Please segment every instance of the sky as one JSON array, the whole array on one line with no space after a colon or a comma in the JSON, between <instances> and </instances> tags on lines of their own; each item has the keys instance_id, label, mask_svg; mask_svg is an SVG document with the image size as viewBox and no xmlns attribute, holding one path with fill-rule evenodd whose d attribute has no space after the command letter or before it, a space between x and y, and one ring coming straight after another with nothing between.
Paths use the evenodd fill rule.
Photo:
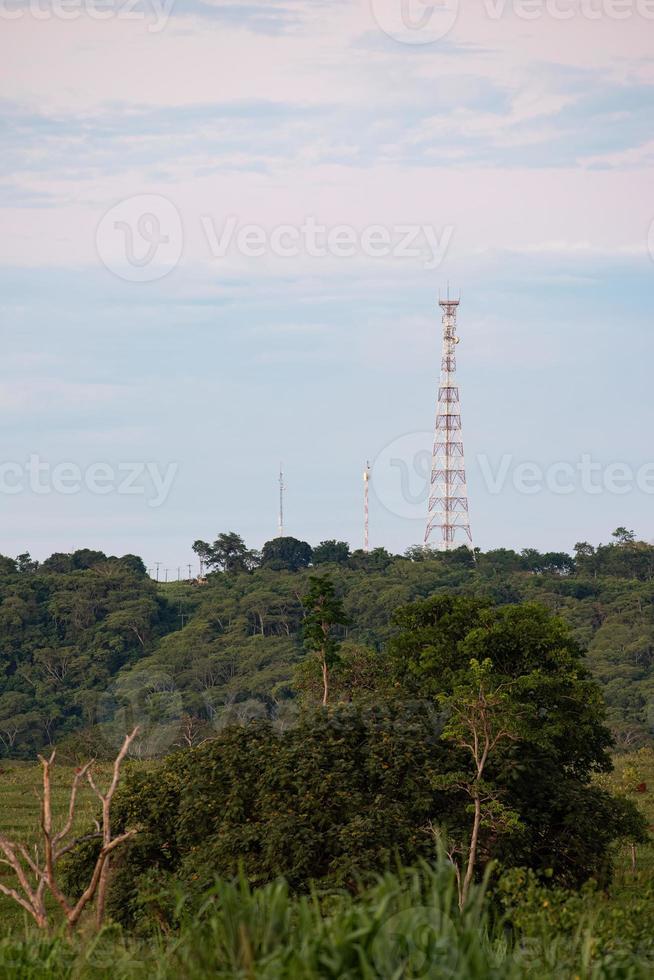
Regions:
<instances>
[{"instance_id":1,"label":"sky","mask_svg":"<svg viewBox=\"0 0 654 980\"><path fill-rule=\"evenodd\" d=\"M314 544L329 537L363 543L363 466L371 461L370 543L398 552L423 540L429 455L440 364L439 291L460 294L458 363L472 528L476 546L571 550L579 540L605 541L619 524L653 540L654 470L651 327L654 277L654 0L379 0L269 0L244 4L216 0L0 0L0 340L0 554L37 556L84 547L142 555L148 567L186 575L193 541L235 529L255 548L276 535L280 460L285 473L285 531Z\"/></svg>"}]
</instances>

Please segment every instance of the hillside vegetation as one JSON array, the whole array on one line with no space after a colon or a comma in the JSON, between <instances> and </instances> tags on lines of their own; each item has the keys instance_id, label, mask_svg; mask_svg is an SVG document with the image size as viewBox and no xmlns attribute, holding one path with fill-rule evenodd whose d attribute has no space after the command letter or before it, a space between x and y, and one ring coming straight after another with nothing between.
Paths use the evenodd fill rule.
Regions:
<instances>
[{"instance_id":1,"label":"hillside vegetation","mask_svg":"<svg viewBox=\"0 0 654 980\"><path fill-rule=\"evenodd\" d=\"M330 577L347 615L342 637L369 657L382 650L397 630L392 621L396 609L411 601L438 594L462 594L505 604L534 600L564 619L587 654L587 665L602 689L618 749L646 744L654 731L654 548L620 528L611 544L595 547L580 542L574 556L502 549L473 555L465 548L444 555L411 548L405 556L392 556L382 549L352 553L344 542L326 542L314 549L289 537L268 543L261 556L248 550L236 534L221 535L213 545L197 541L195 547L211 570L202 581L159 585L147 577L142 561L134 555L116 559L88 550L53 556L39 565L24 554L16 560L0 557L0 752L7 757L31 758L42 746L64 743L73 755L110 755L126 729L134 720L144 727L138 752L144 756L159 755L177 746L192 745L229 724L253 718L270 718L282 727L294 718L302 677L295 667L306 658L303 628L310 577L318 571ZM341 684L341 697L347 697L347 684Z\"/></svg>"},{"instance_id":2,"label":"hillside vegetation","mask_svg":"<svg viewBox=\"0 0 654 980\"><path fill-rule=\"evenodd\" d=\"M405 555L352 552L344 542L328 541L313 550L306 542L281 537L254 554L234 532L193 545L208 572L193 582L158 585L146 575L141 559L86 551L54 556L39 566L26 555L0 561L2 648L0 810L1 974L6 968L23 977L150 976L299 977L482 977L645 978L654 969L651 830L652 736L648 706L652 680L652 548L620 528L609 546L578 545L574 554L411 550ZM57 753L41 760L44 801L40 819L31 791L39 771L21 758L56 743ZM104 796L83 758L112 758L123 743ZM75 787L67 807L64 786Z\"/></svg>"}]
</instances>

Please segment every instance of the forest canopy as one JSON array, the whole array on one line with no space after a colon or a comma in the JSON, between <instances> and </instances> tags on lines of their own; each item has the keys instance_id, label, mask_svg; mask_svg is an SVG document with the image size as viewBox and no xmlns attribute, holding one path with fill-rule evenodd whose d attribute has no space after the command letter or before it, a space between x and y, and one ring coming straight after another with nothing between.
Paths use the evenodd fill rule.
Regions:
<instances>
[{"instance_id":1,"label":"forest canopy","mask_svg":"<svg viewBox=\"0 0 654 980\"><path fill-rule=\"evenodd\" d=\"M607 703L609 724L619 749L645 744L654 734L654 548L620 527L610 543L596 547L580 541L573 554L498 549L484 553L463 548L444 554L415 547L399 557L379 548L369 552L351 551L347 543L334 538L315 547L292 538L276 539L260 553L248 548L236 532L220 534L213 543L196 542L195 550L204 556L206 573L203 579L164 585L151 580L138 556L111 557L90 549L52 556L40 564L24 554L15 559L0 556L0 754L32 758L42 747L63 742L73 754L110 754L130 718L145 724L140 753L154 756L182 745L192 745L232 723L259 717L283 726L296 715L299 704L316 691L305 633L310 578L327 575L345 614L337 636L347 655L334 665L331 689L336 699L347 699L353 676L367 675L398 633L397 609L430 596L465 596L507 607L523 602L536 603L565 621Z\"/></svg>"}]
</instances>

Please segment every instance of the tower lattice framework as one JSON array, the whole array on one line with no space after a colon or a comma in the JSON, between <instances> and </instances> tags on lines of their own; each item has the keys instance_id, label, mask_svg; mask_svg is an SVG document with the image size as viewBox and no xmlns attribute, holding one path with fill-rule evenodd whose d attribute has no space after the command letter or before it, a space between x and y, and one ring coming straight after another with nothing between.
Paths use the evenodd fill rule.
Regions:
<instances>
[{"instance_id":1,"label":"tower lattice framework","mask_svg":"<svg viewBox=\"0 0 654 980\"><path fill-rule=\"evenodd\" d=\"M449 550L458 545L455 539L457 534L464 539L460 543L472 546L460 405L460 391L456 379L456 346L459 341L456 331L459 300L451 300L448 295L447 300L438 300L442 311L443 338L440 383L439 387L432 460L427 522L424 540L425 547L432 543L432 536L441 550Z\"/></svg>"}]
</instances>

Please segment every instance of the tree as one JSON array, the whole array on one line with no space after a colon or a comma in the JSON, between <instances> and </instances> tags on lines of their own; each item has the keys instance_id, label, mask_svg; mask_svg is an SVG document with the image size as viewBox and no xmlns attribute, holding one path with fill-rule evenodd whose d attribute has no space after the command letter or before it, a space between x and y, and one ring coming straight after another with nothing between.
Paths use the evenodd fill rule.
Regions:
<instances>
[{"instance_id":1,"label":"tree","mask_svg":"<svg viewBox=\"0 0 654 980\"><path fill-rule=\"evenodd\" d=\"M148 596L126 602L118 609L106 617L105 624L108 629L117 633L136 638L141 647L145 648L158 610L156 601Z\"/></svg>"},{"instance_id":2,"label":"tree","mask_svg":"<svg viewBox=\"0 0 654 980\"><path fill-rule=\"evenodd\" d=\"M358 549L352 553L348 562L349 567L353 569L373 572L385 570L393 561L393 557L387 550L382 547L378 547L368 552Z\"/></svg>"},{"instance_id":3,"label":"tree","mask_svg":"<svg viewBox=\"0 0 654 980\"><path fill-rule=\"evenodd\" d=\"M393 694L390 688L390 664L385 651L378 651L366 646L345 641L340 647L337 660L330 671L329 684L331 701L339 703L375 704ZM302 707L311 707L319 703L323 695L323 679L320 661L313 657L305 657L295 668L292 685Z\"/></svg>"},{"instance_id":4,"label":"tree","mask_svg":"<svg viewBox=\"0 0 654 980\"><path fill-rule=\"evenodd\" d=\"M397 684L415 697L429 697L442 703L470 684L470 661L493 664L492 688L507 694L514 717L521 719L518 740L505 739L494 748L493 784L502 794L504 804L519 817L521 828L518 834L516 822L508 822L499 833L486 834L480 846L484 861L493 856L511 865L523 863L544 874L548 868L564 884L574 888L592 874L605 881L610 872L609 849L596 843L620 835L625 816L613 801L590 783L594 774L611 770L611 735L605 724L606 712L599 689L589 676L581 650L565 623L537 604L497 607L487 600L442 595L414 603L398 611L394 619L399 631L390 644Z\"/></svg>"},{"instance_id":5,"label":"tree","mask_svg":"<svg viewBox=\"0 0 654 980\"><path fill-rule=\"evenodd\" d=\"M145 894L157 877L173 879L188 893L200 893L219 876L231 878L242 870L249 879L264 883L284 875L293 889L308 890L313 880L329 886L357 888L361 881L395 864L397 857L407 863L433 856L433 845L424 829L435 813L444 820L451 800L432 787L451 750L439 739L430 705L389 705L376 708L337 706L328 714L323 711L306 713L291 727L280 732L272 723L255 719L245 726L228 725L207 742L171 756L156 768L137 767L130 771L116 803L114 824L118 832L138 824L141 831L113 868L107 905L112 917L127 923L138 905L137 892ZM75 880L89 876L93 854L80 852L68 868Z\"/></svg>"},{"instance_id":6,"label":"tree","mask_svg":"<svg viewBox=\"0 0 654 980\"><path fill-rule=\"evenodd\" d=\"M618 544L632 544L635 540L635 532L624 527L620 526L612 533L612 537L616 540Z\"/></svg>"},{"instance_id":7,"label":"tree","mask_svg":"<svg viewBox=\"0 0 654 980\"><path fill-rule=\"evenodd\" d=\"M107 561L107 556L103 552L90 549L81 549L76 551L71 556L72 569L89 569L97 565Z\"/></svg>"},{"instance_id":8,"label":"tree","mask_svg":"<svg viewBox=\"0 0 654 980\"><path fill-rule=\"evenodd\" d=\"M0 696L0 742L8 755L15 747L18 737L38 723L38 715L31 709L33 702L27 695L16 691L8 691Z\"/></svg>"},{"instance_id":9,"label":"tree","mask_svg":"<svg viewBox=\"0 0 654 980\"><path fill-rule=\"evenodd\" d=\"M477 867L480 836L483 821L496 833L502 828L519 826L519 816L500 802L498 789L486 778L488 766L499 746L508 741L515 741L518 737L518 721L507 684L499 683L493 678L492 663L488 659L481 663L473 658L469 666L469 677L462 683L456 685L451 695L440 695L439 701L446 711L448 718L442 737L470 755L473 767L472 774L454 772L446 775L440 784L447 788L463 789L472 801L473 817L467 852L460 865L450 853L456 868L460 909L466 905Z\"/></svg>"},{"instance_id":10,"label":"tree","mask_svg":"<svg viewBox=\"0 0 654 980\"><path fill-rule=\"evenodd\" d=\"M67 573L73 571L73 563L71 554L65 553L54 553L44 561L43 560L41 567L43 571L61 573Z\"/></svg>"},{"instance_id":11,"label":"tree","mask_svg":"<svg viewBox=\"0 0 654 980\"><path fill-rule=\"evenodd\" d=\"M350 548L348 543L331 539L322 542L313 549L313 556L312 561L314 565L330 563L341 564L346 563L350 555Z\"/></svg>"},{"instance_id":12,"label":"tree","mask_svg":"<svg viewBox=\"0 0 654 980\"><path fill-rule=\"evenodd\" d=\"M309 580L309 591L303 600L307 613L304 623L304 640L306 648L317 655L320 663L322 676L322 704L327 707L329 696L329 677L331 668L338 662L338 654L340 643L336 631L348 624L348 620L343 608L342 600L336 595L333 583L326 576L312 576Z\"/></svg>"},{"instance_id":13,"label":"tree","mask_svg":"<svg viewBox=\"0 0 654 980\"><path fill-rule=\"evenodd\" d=\"M212 545L199 539L193 545L193 550L208 568L218 569L228 574L248 572L257 565L257 556L255 552L248 550L242 537L235 532L220 533Z\"/></svg>"},{"instance_id":14,"label":"tree","mask_svg":"<svg viewBox=\"0 0 654 980\"><path fill-rule=\"evenodd\" d=\"M19 573L28 573L36 571L39 565L38 561L33 560L28 552L17 555L16 562L17 569Z\"/></svg>"},{"instance_id":15,"label":"tree","mask_svg":"<svg viewBox=\"0 0 654 980\"><path fill-rule=\"evenodd\" d=\"M279 537L265 543L262 550L262 566L277 571L290 571L294 572L309 566L312 560L312 548L308 543L289 536Z\"/></svg>"},{"instance_id":16,"label":"tree","mask_svg":"<svg viewBox=\"0 0 654 980\"><path fill-rule=\"evenodd\" d=\"M531 572L538 574L549 573L563 575L568 575L574 572L575 568L575 563L571 556L564 552L555 552L541 553L535 549L524 549L521 553L522 564L524 568Z\"/></svg>"},{"instance_id":17,"label":"tree","mask_svg":"<svg viewBox=\"0 0 654 980\"><path fill-rule=\"evenodd\" d=\"M118 560L121 566L139 576L147 576L147 570L144 562L140 557L132 554L128 554L121 556Z\"/></svg>"},{"instance_id":18,"label":"tree","mask_svg":"<svg viewBox=\"0 0 654 980\"><path fill-rule=\"evenodd\" d=\"M54 830L52 807L52 774L56 753L52 752L49 758L39 757L42 769L41 824L42 838L42 850L35 849L32 855L23 844L14 842L0 834L0 850L5 856L4 862L12 871L16 879L16 888L0 883L0 892L10 898L30 915L39 928L48 929L50 921L45 899L47 890L63 912L70 932L76 927L84 910L97 894L97 927L102 924L110 855L122 844L133 837L137 831L131 829L114 836L111 827L111 805L120 780L122 762L139 730L135 730L126 737L114 762L112 781L105 794L98 789L93 776L92 761L76 769L70 792L67 816L60 830ZM96 834L89 835L100 838L100 847L91 871L89 880L77 899L69 898L61 888L58 876L58 866L61 859L75 849L82 839L68 840L74 825L78 792L83 781L88 782L102 804L102 821Z\"/></svg>"}]
</instances>

